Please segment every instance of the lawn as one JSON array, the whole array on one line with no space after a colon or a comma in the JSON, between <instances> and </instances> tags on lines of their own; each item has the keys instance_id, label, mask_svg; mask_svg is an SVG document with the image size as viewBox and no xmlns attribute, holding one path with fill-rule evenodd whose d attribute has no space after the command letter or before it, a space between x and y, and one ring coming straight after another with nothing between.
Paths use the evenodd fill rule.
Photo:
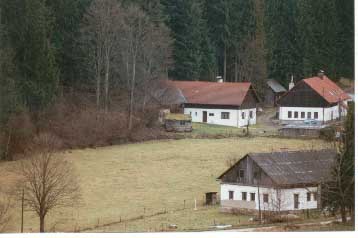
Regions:
<instances>
[{"instance_id":1,"label":"lawn","mask_svg":"<svg viewBox=\"0 0 358 238\"><path fill-rule=\"evenodd\" d=\"M239 217L225 214L219 214L218 209L212 209L195 211L191 209L175 212L169 212L184 207L184 199L187 208L194 208L194 199L201 205L205 191L219 191L219 182L215 180L227 167L227 161L234 158L238 159L250 152L265 152L283 149L307 149L324 147L328 145L320 140L305 140L270 138L261 137L259 138L203 139L192 139L161 141L154 141L137 144L132 144L92 149L65 151L58 154L72 163L75 168L81 188L82 202L79 206L54 211L48 215L46 222L46 229L54 231L72 231L118 221L165 211L170 211L165 214L132 223L134 228L126 228L116 225L106 227L104 231L124 231L123 229L134 231L146 231L150 229L158 229L162 223L169 223L178 224L178 229L183 230L213 226L215 216L218 222L237 224ZM18 162L0 163L0 186L11 186L17 178L16 167ZM38 219L31 211L25 211L25 232L38 231ZM11 232L19 232L20 226L20 207L18 203L13 210L12 220L6 231Z\"/></svg>"},{"instance_id":2,"label":"lawn","mask_svg":"<svg viewBox=\"0 0 358 238\"><path fill-rule=\"evenodd\" d=\"M226 126L218 125L203 123L193 123L192 122L193 130L190 134L186 133L181 134L193 136L191 137L204 136L230 137L245 136L246 134L246 127L241 128ZM249 128L250 135L270 136L277 135L278 133L277 128L270 127L260 124L256 124L254 125L250 125Z\"/></svg>"}]
</instances>

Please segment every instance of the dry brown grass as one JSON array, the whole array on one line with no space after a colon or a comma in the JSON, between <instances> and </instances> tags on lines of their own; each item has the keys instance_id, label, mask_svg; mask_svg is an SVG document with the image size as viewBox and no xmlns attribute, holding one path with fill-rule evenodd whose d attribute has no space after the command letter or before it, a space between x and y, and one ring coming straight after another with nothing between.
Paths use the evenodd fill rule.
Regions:
<instances>
[{"instance_id":1,"label":"dry brown grass","mask_svg":"<svg viewBox=\"0 0 358 238\"><path fill-rule=\"evenodd\" d=\"M327 143L317 140L303 140L268 138L237 138L214 140L207 139L197 140L193 139L164 141L157 141L92 149L75 150L62 152L58 154L72 162L78 175L83 201L78 207L59 210L49 214L46 223L46 229L56 231L72 231L86 227L93 227L98 223L108 223L142 215L146 208L146 215L161 211L165 208L169 210L182 207L185 199L192 207L194 198L202 200L205 192L212 191L219 191L219 182L215 180L227 167L226 162L228 157L234 156L238 159L247 153L277 150L281 148L296 149L308 149L325 147ZM17 176L16 166L17 162L0 163L1 185L11 186ZM38 219L32 212L25 212L25 231L38 231ZM20 206L13 210L13 217L8 232L19 232L20 226ZM182 222L181 229L191 226L190 213L183 213L180 219L188 222ZM213 223L212 216L200 216L200 226L208 226ZM166 222L167 217L160 215L165 221L155 219L152 226L157 228L159 223ZM107 227L105 231L124 231L118 227ZM137 225L136 231L146 230L146 227ZM237 218L231 215L234 224ZM170 222L176 223L174 219Z\"/></svg>"}]
</instances>

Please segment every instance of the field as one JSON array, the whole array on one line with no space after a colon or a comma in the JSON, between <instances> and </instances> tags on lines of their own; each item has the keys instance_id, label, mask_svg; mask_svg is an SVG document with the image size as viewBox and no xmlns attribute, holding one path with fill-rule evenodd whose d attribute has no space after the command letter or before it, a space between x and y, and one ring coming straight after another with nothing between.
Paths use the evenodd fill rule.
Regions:
<instances>
[{"instance_id":1,"label":"field","mask_svg":"<svg viewBox=\"0 0 358 238\"><path fill-rule=\"evenodd\" d=\"M249 217L220 214L217 207L206 208L201 206L205 191L219 191L219 182L215 180L228 166L228 159L238 159L250 152L265 152L283 149L304 149L319 148L327 146L322 140L305 140L270 138L262 138L200 139L192 139L157 141L91 149L65 151L58 154L72 163L75 168L81 188L82 200L78 206L64 209L59 209L49 214L46 223L46 230L51 231L109 231L113 232L158 230L166 224L178 224L178 230L205 229L215 224L237 224L247 222ZM17 178L16 167L19 162L5 162L0 164L0 186L12 186ZM25 232L38 231L38 219L31 211L25 211ZM20 226L20 206L16 203L11 221L6 232L19 232ZM128 219L155 214L159 215L148 218L119 223ZM195 198L198 204L198 211L193 211ZM107 223L114 223L104 227Z\"/></svg>"}]
</instances>

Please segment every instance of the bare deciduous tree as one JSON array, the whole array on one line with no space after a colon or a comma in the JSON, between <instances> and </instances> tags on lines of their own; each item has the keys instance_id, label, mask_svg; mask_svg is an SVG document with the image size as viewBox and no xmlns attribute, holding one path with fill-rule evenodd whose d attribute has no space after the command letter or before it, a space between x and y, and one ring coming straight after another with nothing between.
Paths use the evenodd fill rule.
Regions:
<instances>
[{"instance_id":1,"label":"bare deciduous tree","mask_svg":"<svg viewBox=\"0 0 358 238\"><path fill-rule=\"evenodd\" d=\"M143 42L146 37L148 33L150 22L148 17L138 6L134 5L130 5L126 11L124 18L122 32L123 36L122 41L122 49L128 49L124 51L123 56L127 71L127 80L129 88L129 113L128 128L132 130L133 119L134 113L135 93L135 89L137 82L138 74L137 76L138 66L138 62L140 58Z\"/></svg>"},{"instance_id":2,"label":"bare deciduous tree","mask_svg":"<svg viewBox=\"0 0 358 238\"><path fill-rule=\"evenodd\" d=\"M85 42L91 46L91 61L94 66L94 69L96 81L96 99L97 107L100 108L101 100L101 82L104 73L104 101L105 111L108 111L109 99L109 84L111 64L115 55L117 52L116 45L118 44L119 36L119 30L121 26L121 10L119 2L116 0L94 0L92 3L84 17L83 32Z\"/></svg>"},{"instance_id":3,"label":"bare deciduous tree","mask_svg":"<svg viewBox=\"0 0 358 238\"><path fill-rule=\"evenodd\" d=\"M53 210L54 208L71 206L79 201L80 196L79 189L71 165L62 158L57 158L55 151L59 147L59 142L55 137L48 134L42 134L34 139L34 144L28 154L29 157L21 163L21 169L22 179L20 188L24 190L24 198L25 204L39 216L40 222L40 232L45 232L45 218L49 211Z\"/></svg>"}]
</instances>

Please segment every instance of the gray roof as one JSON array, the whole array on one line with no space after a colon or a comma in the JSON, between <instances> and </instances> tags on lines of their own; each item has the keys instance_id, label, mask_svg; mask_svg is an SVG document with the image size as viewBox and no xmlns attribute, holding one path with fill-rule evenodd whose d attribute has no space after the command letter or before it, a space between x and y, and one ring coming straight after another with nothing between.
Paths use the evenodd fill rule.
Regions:
<instances>
[{"instance_id":1,"label":"gray roof","mask_svg":"<svg viewBox=\"0 0 358 238\"><path fill-rule=\"evenodd\" d=\"M331 175L331 169L334 162L334 158L337 153L333 150L317 150L315 151L291 151L267 153L250 153L248 155L276 184L281 185L306 184L318 183L321 181L329 179Z\"/></svg>"},{"instance_id":2,"label":"gray roof","mask_svg":"<svg viewBox=\"0 0 358 238\"><path fill-rule=\"evenodd\" d=\"M286 92L287 90L280 84L275 80L273 79L269 79L267 80L267 84L274 92L278 93L282 92Z\"/></svg>"}]
</instances>

